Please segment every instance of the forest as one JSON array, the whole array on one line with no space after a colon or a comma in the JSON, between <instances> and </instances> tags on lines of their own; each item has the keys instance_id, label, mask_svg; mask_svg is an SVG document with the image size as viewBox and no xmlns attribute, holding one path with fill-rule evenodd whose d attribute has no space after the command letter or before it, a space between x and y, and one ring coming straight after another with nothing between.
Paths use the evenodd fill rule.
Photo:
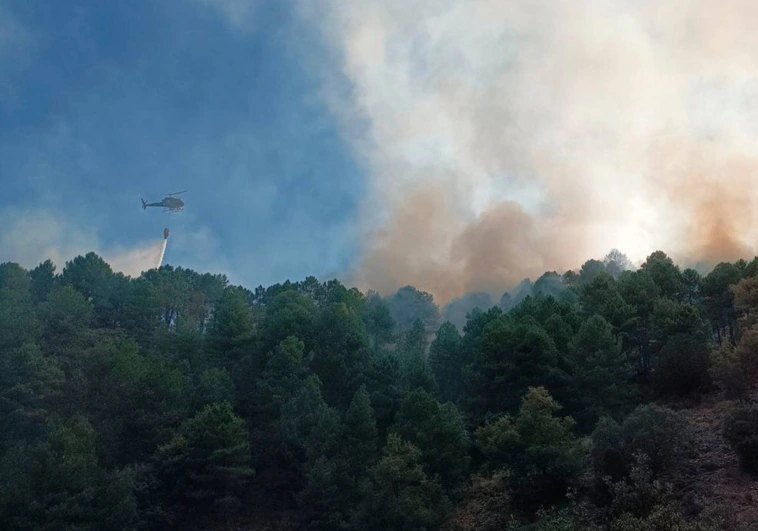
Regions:
<instances>
[{"instance_id":1,"label":"forest","mask_svg":"<svg viewBox=\"0 0 758 531\"><path fill-rule=\"evenodd\" d=\"M719 264L705 275L679 266L659 250L634 269L618 251L565 273L548 272L533 282L527 280L494 304L487 295L473 294L439 309L432 296L409 285L386 297L313 278L251 290L230 284L226 277L168 266L131 278L115 272L96 253L75 257L59 271L49 260L28 271L11 262L0 264L0 525L5 530L103 530L218 529L624 531L738 529L730 508L689 496L681 485L699 451L686 409L716 395L731 404L715 421L747 477L758 472L758 408L754 403L758 358L758 260Z\"/></svg>"}]
</instances>

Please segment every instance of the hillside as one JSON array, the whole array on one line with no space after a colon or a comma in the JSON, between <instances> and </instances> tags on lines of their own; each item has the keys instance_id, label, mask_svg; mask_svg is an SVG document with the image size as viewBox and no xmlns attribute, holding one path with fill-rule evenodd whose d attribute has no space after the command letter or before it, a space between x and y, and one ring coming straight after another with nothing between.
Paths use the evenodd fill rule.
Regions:
<instances>
[{"instance_id":1,"label":"hillside","mask_svg":"<svg viewBox=\"0 0 758 531\"><path fill-rule=\"evenodd\" d=\"M739 456L725 438L723 431L724 420L732 409L739 406L737 401L724 399L720 394L715 393L705 397L698 406L682 410L693 427L695 442L695 454L684 468L681 477L677 478L678 494L686 505L694 511L702 510L708 506L722 508L727 516L728 529L758 529L758 481L741 469ZM758 392L753 391L748 400L755 401L758 397Z\"/></svg>"},{"instance_id":2,"label":"hillside","mask_svg":"<svg viewBox=\"0 0 758 531\"><path fill-rule=\"evenodd\" d=\"M258 529L429 530L596 531L750 529L756 522L756 481L748 473L758 470L758 409L752 406L758 372L758 261L720 264L706 276L679 267L663 252L655 252L636 272L594 259L575 272L546 274L503 305L468 310L462 328L444 319L432 296L409 285L387 296L347 288L338 281L305 280L252 289L230 285L225 277L165 266L132 279L116 273L95 253L75 258L59 272L49 260L29 271L13 263L0 264L0 507L2 529Z\"/></svg>"}]
</instances>

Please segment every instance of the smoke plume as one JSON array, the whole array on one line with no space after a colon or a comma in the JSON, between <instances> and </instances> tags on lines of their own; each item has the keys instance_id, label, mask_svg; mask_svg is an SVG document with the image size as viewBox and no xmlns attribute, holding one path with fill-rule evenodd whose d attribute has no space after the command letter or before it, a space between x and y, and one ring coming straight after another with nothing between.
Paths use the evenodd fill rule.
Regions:
<instances>
[{"instance_id":1,"label":"smoke plume","mask_svg":"<svg viewBox=\"0 0 758 531\"><path fill-rule=\"evenodd\" d=\"M359 157L371 168L371 194L364 207L367 242L358 278L360 285L386 292L409 283L434 294L443 303L470 291L496 292L548 270L576 268L589 257L600 257L615 246L637 261L659 248L683 262L731 260L752 255L757 223L752 213L758 176L758 42L758 4L749 0L578 0L357 0L348 3L325 0L303 4L306 18L319 27L340 68L324 76L325 94Z\"/></svg>"},{"instance_id":2,"label":"smoke plume","mask_svg":"<svg viewBox=\"0 0 758 531\"><path fill-rule=\"evenodd\" d=\"M117 272L121 272L132 277L138 277L141 273L154 268L159 268L162 263L164 251L167 241L165 238L161 243L153 244L145 244L137 248L126 250L119 250L107 252L103 255L103 259L108 262L112 269Z\"/></svg>"},{"instance_id":3,"label":"smoke plume","mask_svg":"<svg viewBox=\"0 0 758 531\"><path fill-rule=\"evenodd\" d=\"M144 271L160 266L167 240L163 239L160 243L150 242L143 242L131 247L104 246L93 232L82 228L72 220L60 214L55 214L39 209L26 209L9 208L0 213L0 263L7 261L17 262L23 267L32 268L47 259L52 260L60 273L65 266L65 263L79 255L86 255L90 250L99 255L110 265L113 270L134 277L138 276Z\"/></svg>"}]
</instances>

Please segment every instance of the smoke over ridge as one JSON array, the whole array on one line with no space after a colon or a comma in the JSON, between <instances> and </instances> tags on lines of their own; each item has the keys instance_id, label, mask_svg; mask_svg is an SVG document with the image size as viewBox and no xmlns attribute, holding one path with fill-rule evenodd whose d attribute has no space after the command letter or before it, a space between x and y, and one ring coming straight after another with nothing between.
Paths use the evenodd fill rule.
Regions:
<instances>
[{"instance_id":1,"label":"smoke over ridge","mask_svg":"<svg viewBox=\"0 0 758 531\"><path fill-rule=\"evenodd\" d=\"M71 219L42 210L6 209L0 216L0 224L4 229L0 234L0 263L7 261L17 262L24 267L32 268L49 258L60 273L68 260L92 251L99 255L116 271L136 278L143 272L160 266L165 251L166 239L160 240L157 234L153 242L145 241L129 247L115 246L103 246L93 232L79 228Z\"/></svg>"},{"instance_id":2,"label":"smoke over ridge","mask_svg":"<svg viewBox=\"0 0 758 531\"><path fill-rule=\"evenodd\" d=\"M107 261L114 271L120 272L132 277L137 277L144 272L161 266L167 241L164 239L161 243L145 244L137 248L127 250L123 250L112 255L105 254L104 259Z\"/></svg>"},{"instance_id":3,"label":"smoke over ridge","mask_svg":"<svg viewBox=\"0 0 758 531\"><path fill-rule=\"evenodd\" d=\"M758 96L758 5L748 0L675 0L667 3L648 0L416 0L356 0L348 3L324 0L301 4L306 19L319 26L339 65L339 73L325 74L325 94L359 157L370 167L372 190L364 206L366 241L362 263L354 276L359 285L387 292L409 283L433 293L441 303L471 291L495 292L546 270L576 268L589 257L600 257L615 246L637 261L659 248L683 262L731 260L752 255L757 226L752 210L758 165L758 115L754 102Z\"/></svg>"}]
</instances>

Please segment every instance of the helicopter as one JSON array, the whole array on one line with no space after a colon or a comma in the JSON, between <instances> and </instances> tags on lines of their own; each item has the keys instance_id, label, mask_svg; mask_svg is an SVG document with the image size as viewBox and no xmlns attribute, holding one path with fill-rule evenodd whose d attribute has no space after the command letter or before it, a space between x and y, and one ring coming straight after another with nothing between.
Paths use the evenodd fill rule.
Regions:
<instances>
[{"instance_id":1,"label":"helicopter","mask_svg":"<svg viewBox=\"0 0 758 531\"><path fill-rule=\"evenodd\" d=\"M150 207L163 207L164 212L178 212L184 210L184 202L180 199L174 196L187 192L187 190L183 190L185 191L168 194L162 201L153 203L148 203L143 199L141 198L143 211Z\"/></svg>"}]
</instances>

